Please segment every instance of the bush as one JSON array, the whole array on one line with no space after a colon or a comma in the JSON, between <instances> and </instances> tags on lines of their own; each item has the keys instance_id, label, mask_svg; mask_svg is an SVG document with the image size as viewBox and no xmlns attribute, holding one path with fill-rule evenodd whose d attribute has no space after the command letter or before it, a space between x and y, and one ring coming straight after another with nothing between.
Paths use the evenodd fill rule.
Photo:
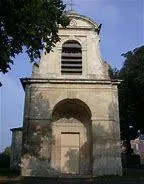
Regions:
<instances>
[{"instance_id":1,"label":"bush","mask_svg":"<svg viewBox=\"0 0 144 184\"><path fill-rule=\"evenodd\" d=\"M10 155L4 154L6 153L1 153L0 156L0 168L9 168L10 166Z\"/></svg>"}]
</instances>

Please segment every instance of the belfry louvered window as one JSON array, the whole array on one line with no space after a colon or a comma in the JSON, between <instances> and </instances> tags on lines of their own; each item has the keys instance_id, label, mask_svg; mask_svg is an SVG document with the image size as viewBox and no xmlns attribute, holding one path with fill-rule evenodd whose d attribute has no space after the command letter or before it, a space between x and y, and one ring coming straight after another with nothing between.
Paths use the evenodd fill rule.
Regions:
<instances>
[{"instance_id":1,"label":"belfry louvered window","mask_svg":"<svg viewBox=\"0 0 144 184\"><path fill-rule=\"evenodd\" d=\"M61 73L67 75L67 74L71 75L75 74L77 75L81 75L82 73L82 54L81 45L76 41L68 41L64 43L62 47L61 64Z\"/></svg>"}]
</instances>

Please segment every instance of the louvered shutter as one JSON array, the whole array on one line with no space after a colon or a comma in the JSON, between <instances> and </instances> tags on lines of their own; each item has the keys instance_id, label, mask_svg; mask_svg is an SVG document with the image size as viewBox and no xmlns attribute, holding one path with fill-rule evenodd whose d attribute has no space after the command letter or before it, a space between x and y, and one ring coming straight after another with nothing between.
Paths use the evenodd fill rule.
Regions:
<instances>
[{"instance_id":1,"label":"louvered shutter","mask_svg":"<svg viewBox=\"0 0 144 184\"><path fill-rule=\"evenodd\" d=\"M74 41L68 41L64 43L62 48L61 63L61 73L66 75L67 74L71 75L74 74L81 75L82 73L82 55L81 46L78 42Z\"/></svg>"}]
</instances>

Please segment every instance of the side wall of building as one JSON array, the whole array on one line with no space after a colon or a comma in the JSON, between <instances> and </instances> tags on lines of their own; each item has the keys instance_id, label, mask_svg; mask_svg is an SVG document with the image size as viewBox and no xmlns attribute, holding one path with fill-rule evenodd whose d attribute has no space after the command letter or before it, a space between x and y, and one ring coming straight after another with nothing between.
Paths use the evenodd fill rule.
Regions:
<instances>
[{"instance_id":1,"label":"side wall of building","mask_svg":"<svg viewBox=\"0 0 144 184\"><path fill-rule=\"evenodd\" d=\"M22 129L13 129L12 132L12 136L11 151L10 166L10 168L19 170L20 168L21 156L22 140Z\"/></svg>"}]
</instances>

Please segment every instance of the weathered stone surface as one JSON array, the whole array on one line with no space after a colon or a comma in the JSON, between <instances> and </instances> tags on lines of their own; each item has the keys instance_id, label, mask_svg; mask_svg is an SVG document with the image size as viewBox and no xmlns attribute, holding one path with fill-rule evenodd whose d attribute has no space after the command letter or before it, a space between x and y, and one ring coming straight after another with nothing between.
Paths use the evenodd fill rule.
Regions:
<instances>
[{"instance_id":1,"label":"weathered stone surface","mask_svg":"<svg viewBox=\"0 0 144 184\"><path fill-rule=\"evenodd\" d=\"M105 73L107 73L106 65L103 61L101 57L99 46L100 37L99 36L97 31L98 29L98 24L92 21L86 17L72 14L73 15L69 15L70 19L72 19L71 22L75 22L74 24L70 24L66 29L62 28L59 29L59 33L60 39L61 41L56 44L56 47L53 48L53 52L50 52L50 54L43 54L43 55L39 64L39 67L34 66L33 74L32 77L51 78L58 78L56 79L62 78L64 79L68 77L69 78L78 79L76 78L95 79L109 79L109 76ZM61 75L61 60L62 44L69 40L74 40L80 43L82 48L82 75L71 75L67 76L65 75Z\"/></svg>"},{"instance_id":2,"label":"weathered stone surface","mask_svg":"<svg viewBox=\"0 0 144 184\"><path fill-rule=\"evenodd\" d=\"M22 176L60 176L64 174L79 175L90 175L94 176L103 175L109 175L113 174L117 175L121 175L120 139L120 137L117 86L120 81L110 81L108 74L108 67L101 58L99 48L99 36L97 30L99 26L87 18L75 14L69 16L72 18L72 22L68 28L60 28L59 33L61 40L62 41L57 43L55 48L49 54L43 55L39 64L39 68L34 67L33 73L31 79L23 79L23 84L25 87L26 94L24 120L23 143L22 166ZM74 40L80 43L82 48L82 75L61 75L61 60L62 44L69 40Z\"/></svg>"},{"instance_id":3,"label":"weathered stone surface","mask_svg":"<svg viewBox=\"0 0 144 184\"><path fill-rule=\"evenodd\" d=\"M27 103L31 102L29 113L25 116L28 121L25 134L29 136L25 141L24 147L27 148L26 154L30 155L30 157L24 157L23 163L27 163L24 159L32 160L33 164L35 159L38 165L39 162L39 168L42 163L39 159L49 160L49 165L45 166L48 170L50 174L60 174L60 132L82 132L86 127L86 134L81 133L82 139L91 139L93 149L88 148L89 160L90 165L86 167L85 164L81 164L81 175L90 171L83 171L83 168L93 168L93 175L108 174L121 174L120 142L119 144L120 134L118 118L118 113L117 102L117 98L113 98L113 85L89 84L90 85L81 83L79 87L77 84L63 84L59 85L55 83L39 84L38 83L31 86L31 95L29 99L27 97ZM22 165L23 170L29 171L28 165ZM81 144L81 150L85 147L87 147L84 140ZM40 88L36 88L38 84ZM83 157L86 161L86 156ZM90 132L92 128L92 133Z\"/></svg>"},{"instance_id":4,"label":"weathered stone surface","mask_svg":"<svg viewBox=\"0 0 144 184\"><path fill-rule=\"evenodd\" d=\"M22 140L22 129L21 127L19 128L15 128L11 129L12 133L12 137L11 150L10 166L10 168L19 170L20 168L21 156Z\"/></svg>"}]
</instances>

